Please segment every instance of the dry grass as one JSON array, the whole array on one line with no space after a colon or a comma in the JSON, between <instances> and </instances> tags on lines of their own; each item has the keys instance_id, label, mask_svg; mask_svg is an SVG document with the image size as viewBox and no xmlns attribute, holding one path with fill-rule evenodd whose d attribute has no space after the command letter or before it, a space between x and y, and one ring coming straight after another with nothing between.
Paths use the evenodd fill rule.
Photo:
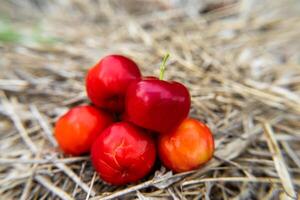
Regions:
<instances>
[{"instance_id":1,"label":"dry grass","mask_svg":"<svg viewBox=\"0 0 300 200\"><path fill-rule=\"evenodd\" d=\"M296 0L280 1L267 0L263 1L224 1L220 4L201 3L199 7L189 3L184 6L175 5L166 0L148 1L144 0L116 1L79 1L75 0L57 1L20 1L2 1L0 7L1 18L0 25L0 139L0 199L134 199L294 199L300 189L300 23L300 5ZM214 159L200 169L193 171L174 175L165 169L158 163L152 173L139 183L120 187L110 186L100 180L92 168L88 156L78 157L67 157L60 152L53 137L53 125L57 118L72 106L89 102L85 96L84 77L86 70L101 57L110 53L121 53L129 56L138 62L145 75L157 75L162 56L170 51L171 57L167 67L166 78L183 82L190 90L192 97L192 107L190 115L206 122L213 130L216 141L216 151ZM203 14L197 14L200 7Z\"/></svg>"}]
</instances>

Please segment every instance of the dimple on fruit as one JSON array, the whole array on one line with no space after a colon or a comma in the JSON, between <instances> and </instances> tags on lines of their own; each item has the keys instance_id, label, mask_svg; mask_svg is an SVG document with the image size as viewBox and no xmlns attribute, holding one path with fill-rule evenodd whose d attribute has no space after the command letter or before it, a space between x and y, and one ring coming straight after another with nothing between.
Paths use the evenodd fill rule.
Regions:
<instances>
[{"instance_id":1,"label":"dimple on fruit","mask_svg":"<svg viewBox=\"0 0 300 200\"><path fill-rule=\"evenodd\" d=\"M149 173L153 166L156 158L156 151L153 139L140 129L133 125L126 122L118 122L109 127L100 135L92 146L91 155L93 165L103 180L111 184L120 185L132 182L135 182L142 178Z\"/></svg>"},{"instance_id":2,"label":"dimple on fruit","mask_svg":"<svg viewBox=\"0 0 300 200\"><path fill-rule=\"evenodd\" d=\"M212 134L209 128L203 123L194 119L189 118L183 121L177 129L169 133L159 136L158 149L160 158L164 165L170 169L176 172L182 172L191 170L195 169L199 167L203 164L207 162L212 158L214 150L214 142Z\"/></svg>"},{"instance_id":3,"label":"dimple on fruit","mask_svg":"<svg viewBox=\"0 0 300 200\"><path fill-rule=\"evenodd\" d=\"M86 86L87 94L91 101L97 106L104 109L115 112L122 112L124 109L124 99L126 92L127 88L131 81L136 80L141 78L141 74L139 69L136 63L130 59L124 56L118 55L109 55L100 60L101 61L88 71L86 78Z\"/></svg>"},{"instance_id":4,"label":"dimple on fruit","mask_svg":"<svg viewBox=\"0 0 300 200\"><path fill-rule=\"evenodd\" d=\"M93 142L102 131L113 122L113 118L107 113L99 110L89 105L85 105L83 106L78 106L71 109L68 112L58 119L55 126L55 137L60 147L64 153L74 155L80 155L89 152Z\"/></svg>"}]
</instances>

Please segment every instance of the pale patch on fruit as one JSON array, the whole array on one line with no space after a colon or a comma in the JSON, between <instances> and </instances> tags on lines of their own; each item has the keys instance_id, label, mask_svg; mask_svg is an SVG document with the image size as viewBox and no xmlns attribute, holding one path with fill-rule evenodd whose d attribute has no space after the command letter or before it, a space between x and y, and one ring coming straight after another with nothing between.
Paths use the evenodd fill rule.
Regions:
<instances>
[{"instance_id":1,"label":"pale patch on fruit","mask_svg":"<svg viewBox=\"0 0 300 200\"><path fill-rule=\"evenodd\" d=\"M121 169L122 168L117 159L116 156L118 150L124 147L125 141L124 137L118 146L117 146L113 152L110 153L108 152L103 153L108 156L113 159L113 160L117 166Z\"/></svg>"},{"instance_id":2,"label":"pale patch on fruit","mask_svg":"<svg viewBox=\"0 0 300 200\"><path fill-rule=\"evenodd\" d=\"M112 153L105 152L104 154L111 158L112 158L112 159L116 165L120 168L122 167L120 165L116 158L116 152L115 151Z\"/></svg>"},{"instance_id":3,"label":"pale patch on fruit","mask_svg":"<svg viewBox=\"0 0 300 200\"><path fill-rule=\"evenodd\" d=\"M119 173L119 171L115 169L111 166L105 161L103 160L99 160L99 162L105 165L114 171L118 173Z\"/></svg>"}]
</instances>

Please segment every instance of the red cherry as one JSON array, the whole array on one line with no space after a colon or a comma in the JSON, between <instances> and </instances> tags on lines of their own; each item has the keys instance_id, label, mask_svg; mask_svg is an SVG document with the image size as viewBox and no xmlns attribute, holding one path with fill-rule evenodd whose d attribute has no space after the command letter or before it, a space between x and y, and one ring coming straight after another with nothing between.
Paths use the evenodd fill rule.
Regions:
<instances>
[{"instance_id":1,"label":"red cherry","mask_svg":"<svg viewBox=\"0 0 300 200\"><path fill-rule=\"evenodd\" d=\"M124 98L127 88L131 81L139 79L142 76L136 63L130 59L120 55L110 55L105 57L98 63L94 67L90 69L86 77L86 86L87 94L91 101L97 106L111 111L122 112L124 109Z\"/></svg>"},{"instance_id":2,"label":"red cherry","mask_svg":"<svg viewBox=\"0 0 300 200\"><path fill-rule=\"evenodd\" d=\"M92 163L98 173L103 180L114 185L120 185L135 182L142 178L149 173L155 161L156 155L156 151L154 141L140 129L133 125L125 122L120 122L112 125L102 132L93 145L91 152Z\"/></svg>"},{"instance_id":3,"label":"red cherry","mask_svg":"<svg viewBox=\"0 0 300 200\"><path fill-rule=\"evenodd\" d=\"M160 78L158 79L154 77L146 77L142 80L138 80L134 82L129 86L125 99L125 111L123 118L145 128L162 133L169 132L178 126L187 116L189 112L191 102L189 92L185 86L177 82L168 82L162 80L164 76L166 62L169 57L169 54L165 54L160 70Z\"/></svg>"},{"instance_id":4,"label":"red cherry","mask_svg":"<svg viewBox=\"0 0 300 200\"><path fill-rule=\"evenodd\" d=\"M183 85L177 82L169 82L161 80L151 78L147 78L147 79L134 82L129 86L125 100L125 113L124 118L129 121L139 126L155 131L162 133L168 132L177 127L187 116L189 112L190 106L190 96L187 88Z\"/></svg>"},{"instance_id":5,"label":"red cherry","mask_svg":"<svg viewBox=\"0 0 300 200\"><path fill-rule=\"evenodd\" d=\"M89 152L93 142L101 132L113 122L112 117L108 114L93 107L88 105L83 106L79 106L75 107L70 110L57 121L55 127L55 137L61 149L67 154L78 155Z\"/></svg>"}]
</instances>

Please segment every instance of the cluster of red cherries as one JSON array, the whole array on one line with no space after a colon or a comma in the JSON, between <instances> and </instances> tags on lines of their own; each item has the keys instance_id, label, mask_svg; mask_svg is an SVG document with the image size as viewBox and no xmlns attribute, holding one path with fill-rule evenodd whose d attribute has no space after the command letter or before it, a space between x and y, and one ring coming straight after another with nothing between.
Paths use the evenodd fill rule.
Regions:
<instances>
[{"instance_id":1,"label":"cluster of red cherries","mask_svg":"<svg viewBox=\"0 0 300 200\"><path fill-rule=\"evenodd\" d=\"M77 156L90 152L92 163L102 180L114 185L121 185L138 181L150 172L156 161L157 154L164 165L175 172L182 172L196 169L211 159L214 151L214 140L211 132L205 124L195 119L188 118L191 103L189 92L185 86L177 82L169 82L163 80L166 62L169 57L168 53L164 58L161 67L160 77L143 77L136 63L127 57L120 55L108 55L88 71L86 78L86 85L87 95L93 104L76 106L59 118L55 126L55 137L60 147L65 154Z\"/></svg>"}]
</instances>

